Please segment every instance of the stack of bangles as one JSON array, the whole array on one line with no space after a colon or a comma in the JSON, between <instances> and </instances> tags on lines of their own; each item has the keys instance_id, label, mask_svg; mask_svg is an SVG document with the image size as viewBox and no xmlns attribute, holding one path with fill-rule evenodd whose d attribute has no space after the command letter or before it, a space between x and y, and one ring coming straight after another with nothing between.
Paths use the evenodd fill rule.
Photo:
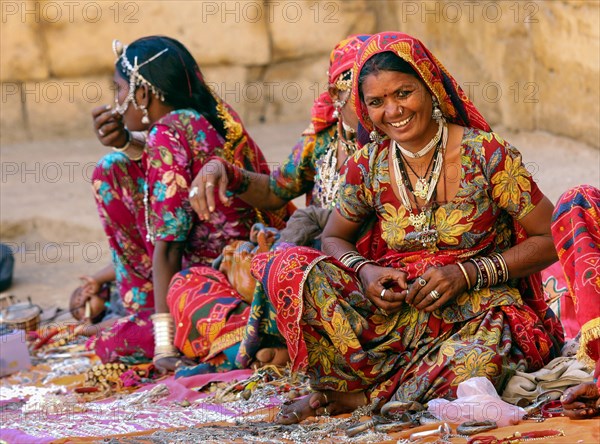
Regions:
<instances>
[{"instance_id":1,"label":"stack of bangles","mask_svg":"<svg viewBox=\"0 0 600 444\"><path fill-rule=\"evenodd\" d=\"M157 361L164 358L179 357L179 353L177 349L173 344L175 333L175 326L174 321L170 313L156 313L150 317L153 323L155 346L153 362Z\"/></svg>"},{"instance_id":2,"label":"stack of bangles","mask_svg":"<svg viewBox=\"0 0 600 444\"><path fill-rule=\"evenodd\" d=\"M477 279L474 288L477 291L483 288L491 287L508 281L508 267L502 255L498 253L493 253L489 256L485 257L478 257L472 258L467 261L473 263L477 271ZM457 263L464 275L467 282L468 289L471 289L471 283L464 267L461 263Z\"/></svg>"},{"instance_id":3,"label":"stack of bangles","mask_svg":"<svg viewBox=\"0 0 600 444\"><path fill-rule=\"evenodd\" d=\"M379 265L376 261L366 259L356 251L350 251L343 254L338 260L346 267L353 270L358 274L359 270L365 265L370 264Z\"/></svg>"}]
</instances>

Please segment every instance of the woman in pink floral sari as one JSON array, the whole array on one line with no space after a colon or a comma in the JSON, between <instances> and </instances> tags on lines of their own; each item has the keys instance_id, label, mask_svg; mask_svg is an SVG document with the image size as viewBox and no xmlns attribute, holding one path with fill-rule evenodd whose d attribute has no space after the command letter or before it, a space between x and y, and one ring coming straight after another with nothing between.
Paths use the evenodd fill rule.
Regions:
<instances>
[{"instance_id":1,"label":"woman in pink floral sari","mask_svg":"<svg viewBox=\"0 0 600 444\"><path fill-rule=\"evenodd\" d=\"M303 246L254 258L254 274L260 279L277 310L277 324L286 341L294 369L305 368L317 393L281 408L278 422L294 423L316 414L340 414L366 404L380 405L389 400L426 402L437 397L455 397L458 384L477 375L490 379L499 390L514 371L531 371L540 368L558 353L563 340L562 327L543 300L538 272L557 259L550 235L551 202L540 192L515 148L494 133L452 77L420 41L402 33L381 33L370 38L360 49L355 65L353 89L358 117L373 141L348 160L336 208L323 232L323 253ZM365 220L375 220L371 235L355 245Z\"/></svg>"},{"instance_id":2,"label":"woman in pink floral sari","mask_svg":"<svg viewBox=\"0 0 600 444\"><path fill-rule=\"evenodd\" d=\"M211 217L201 221L189 205L189 184L205 163L212 158L224 158L242 168L269 174L269 169L261 151L246 132L237 114L209 90L193 57L181 43L168 37L141 38L124 48L117 42L112 46L117 56L115 75L116 101L114 110L107 107L94 110L95 126L102 143L111 143L119 147L100 161L93 174L93 184L100 216L110 244L118 289L126 309L132 314L97 335L92 345L104 362L117 360L154 357L155 364L164 369L172 369L179 360L179 353L173 344L174 326L166 302L167 289L172 276L183 268L210 263L232 239L248 239L250 227L257 221L257 214L251 206L234 197L228 206L219 202ZM148 131L146 147L132 139L130 131ZM280 227L281 220L275 214L264 212L270 224Z\"/></svg>"}]
</instances>

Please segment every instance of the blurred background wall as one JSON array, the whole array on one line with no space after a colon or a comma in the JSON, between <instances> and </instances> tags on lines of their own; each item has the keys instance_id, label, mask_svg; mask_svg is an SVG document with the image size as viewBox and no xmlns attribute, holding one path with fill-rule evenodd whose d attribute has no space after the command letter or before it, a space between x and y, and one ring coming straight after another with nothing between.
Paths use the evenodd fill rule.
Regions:
<instances>
[{"instance_id":1,"label":"blurred background wall","mask_svg":"<svg viewBox=\"0 0 600 444\"><path fill-rule=\"evenodd\" d=\"M111 48L112 39L119 38L125 44L143 35L162 34L179 39L191 50L212 87L243 116L246 123L308 121L312 101L325 88L329 52L338 41L349 34L397 30L419 37L452 73L492 125L501 125L514 130L540 130L567 136L600 149L600 2L596 0L496 1L295 0L183 1L126 0L70 1L1 1L0 78L2 96L0 115L0 143L92 136L90 109L113 101L111 81L114 59Z\"/></svg>"}]
</instances>

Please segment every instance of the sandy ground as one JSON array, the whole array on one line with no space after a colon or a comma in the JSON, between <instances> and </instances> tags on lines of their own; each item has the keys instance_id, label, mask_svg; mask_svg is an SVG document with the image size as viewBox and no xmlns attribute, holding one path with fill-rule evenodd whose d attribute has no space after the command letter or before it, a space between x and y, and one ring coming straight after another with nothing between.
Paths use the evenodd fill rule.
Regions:
<instances>
[{"instance_id":1,"label":"sandy ground","mask_svg":"<svg viewBox=\"0 0 600 444\"><path fill-rule=\"evenodd\" d=\"M29 295L34 302L44 307L55 306L66 307L69 293L78 285L78 276L92 273L110 261L106 240L96 212L89 180L94 164L107 150L94 139L84 140L65 140L17 144L2 146L0 152L1 171L0 180L0 240L10 245L15 253L14 285L4 294L12 294L24 301ZM544 193L554 202L569 187L586 183L600 187L600 150L571 140L540 132L526 133L514 133L495 128L497 132L520 149L527 166ZM285 158L305 126L306 121L292 124L260 125L249 128L251 134L263 149L268 160L275 166ZM303 200L298 198L297 203L303 205Z\"/></svg>"}]
</instances>

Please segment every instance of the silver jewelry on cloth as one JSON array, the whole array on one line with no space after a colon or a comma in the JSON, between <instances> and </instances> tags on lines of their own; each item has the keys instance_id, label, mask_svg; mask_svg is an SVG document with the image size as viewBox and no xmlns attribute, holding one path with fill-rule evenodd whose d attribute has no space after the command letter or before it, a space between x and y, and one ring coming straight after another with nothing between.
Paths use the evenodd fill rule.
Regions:
<instances>
[{"instance_id":1,"label":"silver jewelry on cloth","mask_svg":"<svg viewBox=\"0 0 600 444\"><path fill-rule=\"evenodd\" d=\"M440 296L439 292L436 290L432 290L429 294L434 301L436 301Z\"/></svg>"},{"instance_id":2,"label":"silver jewelry on cloth","mask_svg":"<svg viewBox=\"0 0 600 444\"><path fill-rule=\"evenodd\" d=\"M380 296L380 298L383 300L385 300L384 296L386 291L388 290L385 288L381 291Z\"/></svg>"},{"instance_id":3,"label":"silver jewelry on cloth","mask_svg":"<svg viewBox=\"0 0 600 444\"><path fill-rule=\"evenodd\" d=\"M417 281L420 286L422 287L426 286L427 282L424 278L420 277Z\"/></svg>"},{"instance_id":4,"label":"silver jewelry on cloth","mask_svg":"<svg viewBox=\"0 0 600 444\"><path fill-rule=\"evenodd\" d=\"M198 187L194 186L190 191L189 193L189 197L190 199L197 195L199 190Z\"/></svg>"}]
</instances>

